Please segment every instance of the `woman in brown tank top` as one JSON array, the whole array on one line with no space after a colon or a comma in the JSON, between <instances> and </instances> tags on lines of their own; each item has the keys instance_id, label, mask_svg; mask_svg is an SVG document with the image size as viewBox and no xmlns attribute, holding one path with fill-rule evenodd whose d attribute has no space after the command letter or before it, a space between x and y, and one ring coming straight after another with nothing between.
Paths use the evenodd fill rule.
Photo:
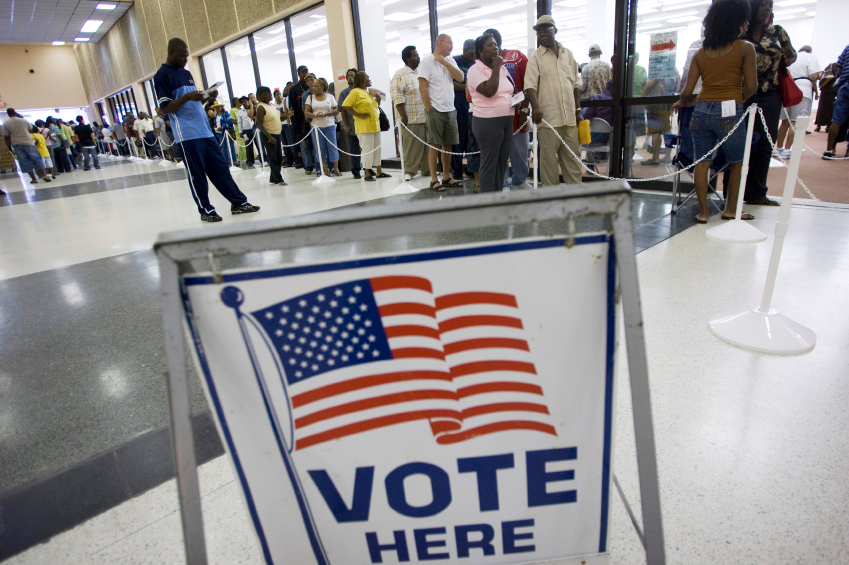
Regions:
<instances>
[{"instance_id":1,"label":"woman in brown tank top","mask_svg":"<svg viewBox=\"0 0 849 565\"><path fill-rule=\"evenodd\" d=\"M681 98L673 107L674 111L691 102L696 97L692 94L699 78L702 78L702 88L690 122L694 148L694 161L709 153L731 130L743 115L743 102L757 91L757 55L753 45L738 38L746 33L750 12L748 0L716 0L710 7L704 20L705 36L703 46L693 59ZM727 192L726 207L721 219L735 218L737 197L740 185L745 138L745 127L741 124L720 148L728 163L732 165ZM706 159L695 166L694 177L700 212L696 217L697 223L707 223L709 212L707 200L709 171L714 154L710 154ZM733 102L735 112L723 117L722 102ZM743 214L743 219L754 219L750 214Z\"/></svg>"}]
</instances>

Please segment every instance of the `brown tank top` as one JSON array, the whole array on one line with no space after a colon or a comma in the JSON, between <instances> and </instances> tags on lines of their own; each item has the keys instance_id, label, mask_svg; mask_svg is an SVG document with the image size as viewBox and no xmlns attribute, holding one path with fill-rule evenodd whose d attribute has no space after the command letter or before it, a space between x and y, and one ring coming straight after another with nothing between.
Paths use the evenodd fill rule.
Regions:
<instances>
[{"instance_id":1,"label":"brown tank top","mask_svg":"<svg viewBox=\"0 0 849 565\"><path fill-rule=\"evenodd\" d=\"M716 102L732 100L742 103L743 67L743 48L746 43L742 40L737 40L730 52L723 56L713 59L707 57L703 48L699 50L695 56L701 72L702 88L698 96L698 101L712 101Z\"/></svg>"}]
</instances>

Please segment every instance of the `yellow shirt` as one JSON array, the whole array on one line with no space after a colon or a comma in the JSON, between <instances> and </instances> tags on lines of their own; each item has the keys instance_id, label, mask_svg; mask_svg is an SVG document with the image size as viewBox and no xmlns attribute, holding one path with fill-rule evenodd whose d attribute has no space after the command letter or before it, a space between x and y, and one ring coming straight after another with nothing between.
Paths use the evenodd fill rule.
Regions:
<instances>
[{"instance_id":1,"label":"yellow shirt","mask_svg":"<svg viewBox=\"0 0 849 565\"><path fill-rule=\"evenodd\" d=\"M524 81L524 90L534 89L537 93L538 102L544 118L552 127L576 126L576 109L574 97L574 89L580 86L578 75L578 66L570 50L558 42L559 50L559 56L555 56L553 50L540 46L528 60Z\"/></svg>"},{"instance_id":2,"label":"yellow shirt","mask_svg":"<svg viewBox=\"0 0 849 565\"><path fill-rule=\"evenodd\" d=\"M44 137L39 133L32 133L31 136L34 141L40 156L43 157L49 157L49 153L46 147L46 143Z\"/></svg>"},{"instance_id":3,"label":"yellow shirt","mask_svg":"<svg viewBox=\"0 0 849 565\"><path fill-rule=\"evenodd\" d=\"M268 132L275 135L281 133L282 129L282 124L279 111L274 107L268 104L261 102L257 104L265 109L265 113L263 121L263 125Z\"/></svg>"},{"instance_id":4,"label":"yellow shirt","mask_svg":"<svg viewBox=\"0 0 849 565\"><path fill-rule=\"evenodd\" d=\"M374 97L368 92L361 88L353 88L343 102L343 107L349 107L361 114L368 114L369 117L365 119L354 117L355 127L355 133L375 133L380 132L378 104Z\"/></svg>"}]
</instances>

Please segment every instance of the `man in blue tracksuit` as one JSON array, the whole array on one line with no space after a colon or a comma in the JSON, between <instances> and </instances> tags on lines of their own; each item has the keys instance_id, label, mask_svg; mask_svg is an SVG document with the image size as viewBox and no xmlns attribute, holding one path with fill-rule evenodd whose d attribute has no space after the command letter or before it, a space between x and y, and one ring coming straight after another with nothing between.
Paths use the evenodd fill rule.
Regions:
<instances>
[{"instance_id":1,"label":"man in blue tracksuit","mask_svg":"<svg viewBox=\"0 0 849 565\"><path fill-rule=\"evenodd\" d=\"M170 120L177 151L181 153L188 171L189 182L193 197L200 213L202 221L217 222L222 220L209 200L207 177L224 197L231 203L231 214L239 214L257 212L259 208L248 203L247 198L237 186L229 172L229 165L223 156L216 141L202 104L205 96L197 90L191 73L185 69L189 54L188 46L182 39L174 38L168 42L168 58L155 75L156 94L162 114L170 114ZM217 91L208 95L213 99L217 97Z\"/></svg>"}]
</instances>

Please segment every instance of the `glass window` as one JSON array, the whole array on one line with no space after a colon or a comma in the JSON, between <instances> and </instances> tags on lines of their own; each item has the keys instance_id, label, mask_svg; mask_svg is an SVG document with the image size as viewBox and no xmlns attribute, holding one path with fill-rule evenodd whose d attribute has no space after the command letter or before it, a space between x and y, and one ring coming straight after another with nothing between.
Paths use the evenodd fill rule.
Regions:
<instances>
[{"instance_id":1,"label":"glass window","mask_svg":"<svg viewBox=\"0 0 849 565\"><path fill-rule=\"evenodd\" d=\"M147 98L147 102L149 106L150 111L155 114L155 111L158 107L157 98L154 93L153 80L152 78L144 82L145 93Z\"/></svg>"},{"instance_id":2,"label":"glass window","mask_svg":"<svg viewBox=\"0 0 849 565\"><path fill-rule=\"evenodd\" d=\"M388 71L388 77L392 77L404 64L401 58L401 53L404 47L411 45L416 47L421 58L431 52L430 26L427 4L417 0L384 0L383 5Z\"/></svg>"},{"instance_id":3,"label":"glass window","mask_svg":"<svg viewBox=\"0 0 849 565\"><path fill-rule=\"evenodd\" d=\"M273 90L278 89L282 91L287 83L293 80L291 70L288 45L284 20L254 33L255 48L260 74L260 82Z\"/></svg>"},{"instance_id":4,"label":"glass window","mask_svg":"<svg viewBox=\"0 0 849 565\"><path fill-rule=\"evenodd\" d=\"M448 34L452 38L454 46L452 56L461 56L463 48L463 42L468 39L474 40L484 31L490 28L498 30L502 37L502 47L520 50L528 54L529 40L529 24L528 19L529 5L536 12L536 2L527 0L495 2L487 4L462 0L439 0L437 4L438 26L440 34Z\"/></svg>"},{"instance_id":5,"label":"glass window","mask_svg":"<svg viewBox=\"0 0 849 565\"><path fill-rule=\"evenodd\" d=\"M228 67L234 96L246 96L250 93L255 93L257 85L256 81L248 38L245 37L225 46ZM208 74L206 80L211 80Z\"/></svg>"},{"instance_id":6,"label":"glass window","mask_svg":"<svg viewBox=\"0 0 849 565\"><path fill-rule=\"evenodd\" d=\"M334 78L329 45L325 7L323 4L310 10L298 14L290 19L296 61L298 66L305 65L316 77L325 78L329 84L333 84Z\"/></svg>"},{"instance_id":7,"label":"glass window","mask_svg":"<svg viewBox=\"0 0 849 565\"><path fill-rule=\"evenodd\" d=\"M230 109L231 96L227 84L223 60L220 50L217 49L206 54L201 57L206 81L206 88L218 82L222 82L218 89L219 96L217 100L225 105L225 108Z\"/></svg>"}]
</instances>

